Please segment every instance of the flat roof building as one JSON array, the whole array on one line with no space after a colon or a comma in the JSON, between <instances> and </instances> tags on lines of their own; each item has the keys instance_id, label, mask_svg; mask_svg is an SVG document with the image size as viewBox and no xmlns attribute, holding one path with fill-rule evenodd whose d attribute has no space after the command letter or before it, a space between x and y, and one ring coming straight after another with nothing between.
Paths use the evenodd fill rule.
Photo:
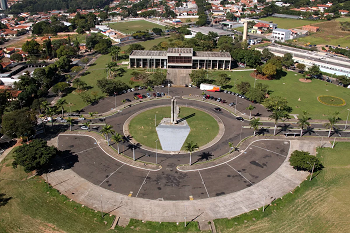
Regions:
<instances>
[{"instance_id":1,"label":"flat roof building","mask_svg":"<svg viewBox=\"0 0 350 233\"><path fill-rule=\"evenodd\" d=\"M170 48L166 51L137 50L132 51L129 57L129 64L130 68L161 68L166 69L170 68L183 69L217 69L230 70L231 68L232 61L230 53L226 52L219 52L193 51L193 48Z\"/></svg>"}]
</instances>

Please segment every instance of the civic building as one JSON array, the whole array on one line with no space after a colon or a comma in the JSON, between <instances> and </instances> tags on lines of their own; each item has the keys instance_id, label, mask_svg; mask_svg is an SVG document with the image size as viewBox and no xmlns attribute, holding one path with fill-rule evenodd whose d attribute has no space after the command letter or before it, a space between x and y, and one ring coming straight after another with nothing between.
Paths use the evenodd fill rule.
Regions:
<instances>
[{"instance_id":1,"label":"civic building","mask_svg":"<svg viewBox=\"0 0 350 233\"><path fill-rule=\"evenodd\" d=\"M181 69L208 69L229 70L231 69L232 59L230 53L226 52L213 52L197 51L193 51L193 48L170 48L166 51L137 50L132 51L129 57L129 68L162 68L166 69L170 68Z\"/></svg>"}]
</instances>

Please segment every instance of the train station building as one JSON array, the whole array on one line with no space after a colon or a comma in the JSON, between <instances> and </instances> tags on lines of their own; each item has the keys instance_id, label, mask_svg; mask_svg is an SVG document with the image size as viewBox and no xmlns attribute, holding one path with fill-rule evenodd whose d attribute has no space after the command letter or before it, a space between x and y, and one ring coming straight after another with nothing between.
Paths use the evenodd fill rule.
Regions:
<instances>
[{"instance_id":1,"label":"train station building","mask_svg":"<svg viewBox=\"0 0 350 233\"><path fill-rule=\"evenodd\" d=\"M132 51L129 57L129 68L160 68L167 69L171 68L180 69L209 69L226 70L230 70L232 66L232 59L230 53L226 52L215 52L197 51L193 51L193 48L170 48L166 51L137 50Z\"/></svg>"}]
</instances>

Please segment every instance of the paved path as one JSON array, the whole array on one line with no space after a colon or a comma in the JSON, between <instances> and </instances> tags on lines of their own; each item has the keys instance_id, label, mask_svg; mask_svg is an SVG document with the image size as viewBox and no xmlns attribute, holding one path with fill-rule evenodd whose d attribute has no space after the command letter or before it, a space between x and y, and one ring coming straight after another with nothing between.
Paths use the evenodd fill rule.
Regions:
<instances>
[{"instance_id":1,"label":"paved path","mask_svg":"<svg viewBox=\"0 0 350 233\"><path fill-rule=\"evenodd\" d=\"M102 200L102 211L124 218L132 218L150 221L171 222L183 222L186 216L187 221L194 219L197 221L206 221L220 218L233 217L260 207L269 203L273 200L282 196L291 191L303 181L305 180L309 173L295 171L289 164L288 159L292 151L297 150L309 151L312 155L316 153L316 147L320 145L318 141L308 141L290 140L290 150L288 156L279 168L272 174L260 182L250 187L237 192L226 195L198 200L180 201L171 201L153 200L131 197L113 192L93 184L82 178L70 169L64 170L58 170L48 174L48 179L51 185L65 195L74 200L89 207L99 211L101 210L101 200Z\"/></svg>"}]
</instances>

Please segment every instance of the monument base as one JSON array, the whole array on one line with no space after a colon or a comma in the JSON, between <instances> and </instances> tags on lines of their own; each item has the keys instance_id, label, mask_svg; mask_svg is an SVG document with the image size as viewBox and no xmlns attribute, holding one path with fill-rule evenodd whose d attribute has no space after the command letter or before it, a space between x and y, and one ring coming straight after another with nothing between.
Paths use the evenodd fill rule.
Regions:
<instances>
[{"instance_id":1,"label":"monument base","mask_svg":"<svg viewBox=\"0 0 350 233\"><path fill-rule=\"evenodd\" d=\"M180 151L186 139L190 132L190 128L187 123L186 120L181 121L176 124L172 124L170 118L163 118L161 122L156 128L157 134L163 150L168 151Z\"/></svg>"}]
</instances>

